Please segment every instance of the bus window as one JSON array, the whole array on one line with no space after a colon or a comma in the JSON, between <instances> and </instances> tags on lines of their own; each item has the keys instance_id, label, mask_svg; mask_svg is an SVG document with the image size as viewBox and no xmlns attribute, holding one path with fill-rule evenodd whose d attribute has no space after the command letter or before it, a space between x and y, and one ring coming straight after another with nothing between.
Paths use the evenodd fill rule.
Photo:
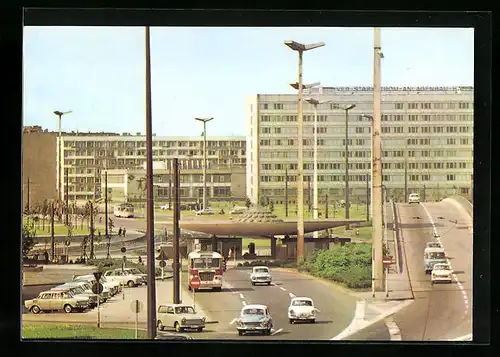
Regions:
<instances>
[{"instance_id":1,"label":"bus window","mask_svg":"<svg viewBox=\"0 0 500 357\"><path fill-rule=\"evenodd\" d=\"M192 267L196 269L205 268L205 262L203 258L195 258L193 259L192 260Z\"/></svg>"}]
</instances>

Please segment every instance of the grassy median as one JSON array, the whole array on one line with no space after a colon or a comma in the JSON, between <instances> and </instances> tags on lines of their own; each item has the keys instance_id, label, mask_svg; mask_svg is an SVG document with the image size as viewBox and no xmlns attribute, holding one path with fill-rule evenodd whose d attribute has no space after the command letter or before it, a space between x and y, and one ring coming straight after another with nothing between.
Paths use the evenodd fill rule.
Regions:
<instances>
[{"instance_id":1,"label":"grassy median","mask_svg":"<svg viewBox=\"0 0 500 357\"><path fill-rule=\"evenodd\" d=\"M85 325L62 324L50 323L35 323L37 324L22 323L22 337L25 339L135 339L135 329L105 328L99 328L95 326ZM138 339L147 339L147 331L139 330L138 333Z\"/></svg>"}]
</instances>

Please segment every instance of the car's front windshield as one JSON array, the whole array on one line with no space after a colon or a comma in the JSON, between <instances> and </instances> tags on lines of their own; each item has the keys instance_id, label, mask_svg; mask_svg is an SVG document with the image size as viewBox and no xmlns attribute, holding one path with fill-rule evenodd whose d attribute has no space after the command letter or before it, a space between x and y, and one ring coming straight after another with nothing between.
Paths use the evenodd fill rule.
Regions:
<instances>
[{"instance_id":1,"label":"car's front windshield","mask_svg":"<svg viewBox=\"0 0 500 357\"><path fill-rule=\"evenodd\" d=\"M254 272L259 273L267 273L270 271L266 268L258 268L254 270L256 271Z\"/></svg>"},{"instance_id":2,"label":"car's front windshield","mask_svg":"<svg viewBox=\"0 0 500 357\"><path fill-rule=\"evenodd\" d=\"M175 308L175 313L178 314L194 314L195 312L193 308L194 307L188 306L180 306Z\"/></svg>"},{"instance_id":3,"label":"car's front windshield","mask_svg":"<svg viewBox=\"0 0 500 357\"><path fill-rule=\"evenodd\" d=\"M242 315L264 315L264 311L263 309L253 308L249 308L251 309L247 309L243 310Z\"/></svg>"},{"instance_id":4,"label":"car's front windshield","mask_svg":"<svg viewBox=\"0 0 500 357\"><path fill-rule=\"evenodd\" d=\"M449 266L450 265L441 264L437 264L435 265L434 266L434 270L451 270Z\"/></svg>"},{"instance_id":5,"label":"car's front windshield","mask_svg":"<svg viewBox=\"0 0 500 357\"><path fill-rule=\"evenodd\" d=\"M308 300L296 300L291 304L294 306L312 306L312 301Z\"/></svg>"},{"instance_id":6,"label":"car's front windshield","mask_svg":"<svg viewBox=\"0 0 500 357\"><path fill-rule=\"evenodd\" d=\"M445 253L443 252L432 252L428 253L428 259L445 259Z\"/></svg>"}]
</instances>

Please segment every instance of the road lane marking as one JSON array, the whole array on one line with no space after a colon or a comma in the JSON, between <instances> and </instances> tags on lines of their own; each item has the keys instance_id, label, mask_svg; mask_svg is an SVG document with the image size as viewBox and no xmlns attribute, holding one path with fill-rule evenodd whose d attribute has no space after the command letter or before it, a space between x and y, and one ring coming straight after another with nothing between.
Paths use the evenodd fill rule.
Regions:
<instances>
[{"instance_id":1,"label":"road lane marking","mask_svg":"<svg viewBox=\"0 0 500 357\"><path fill-rule=\"evenodd\" d=\"M292 293L290 291L289 295L290 299L295 298L293 297L297 297Z\"/></svg>"},{"instance_id":2,"label":"road lane marking","mask_svg":"<svg viewBox=\"0 0 500 357\"><path fill-rule=\"evenodd\" d=\"M377 323L394 314L398 311L406 307L416 300L406 300L393 308L392 308L381 314L377 317L368 321L363 319L356 319L356 313L350 325L344 330L336 336L330 340L344 340L348 337L376 323ZM361 316L361 312L358 311L359 305L363 305L362 301L358 301L356 306L358 317Z\"/></svg>"},{"instance_id":3,"label":"road lane marking","mask_svg":"<svg viewBox=\"0 0 500 357\"><path fill-rule=\"evenodd\" d=\"M229 324L231 325L235 323L237 319L238 318L234 318Z\"/></svg>"},{"instance_id":4,"label":"road lane marking","mask_svg":"<svg viewBox=\"0 0 500 357\"><path fill-rule=\"evenodd\" d=\"M282 287L280 287L281 290L286 291L286 289Z\"/></svg>"},{"instance_id":5,"label":"road lane marking","mask_svg":"<svg viewBox=\"0 0 500 357\"><path fill-rule=\"evenodd\" d=\"M402 339L400 330L398 326L395 321L394 321L392 316L389 317L385 319L385 324L389 331L391 341L394 340L401 341Z\"/></svg>"},{"instance_id":6,"label":"road lane marking","mask_svg":"<svg viewBox=\"0 0 500 357\"><path fill-rule=\"evenodd\" d=\"M246 306L248 304L244 301L242 301L243 306Z\"/></svg>"},{"instance_id":7,"label":"road lane marking","mask_svg":"<svg viewBox=\"0 0 500 357\"><path fill-rule=\"evenodd\" d=\"M272 336L284 330L281 328L271 333L271 337Z\"/></svg>"},{"instance_id":8,"label":"road lane marking","mask_svg":"<svg viewBox=\"0 0 500 357\"><path fill-rule=\"evenodd\" d=\"M457 285L461 291L463 296L465 305L468 311L468 306L467 297L465 289L455 273L453 272L454 270L450 261L446 256L446 260L450 267L453 273L452 274L453 279L456 281ZM437 237L436 239L444 246L441 241L436 229L434 221L429 211L425 205L422 205L422 206L426 212L426 213L433 228L434 232L434 233Z\"/></svg>"},{"instance_id":9,"label":"road lane marking","mask_svg":"<svg viewBox=\"0 0 500 357\"><path fill-rule=\"evenodd\" d=\"M240 293L239 295L241 299L244 299L244 295Z\"/></svg>"}]
</instances>

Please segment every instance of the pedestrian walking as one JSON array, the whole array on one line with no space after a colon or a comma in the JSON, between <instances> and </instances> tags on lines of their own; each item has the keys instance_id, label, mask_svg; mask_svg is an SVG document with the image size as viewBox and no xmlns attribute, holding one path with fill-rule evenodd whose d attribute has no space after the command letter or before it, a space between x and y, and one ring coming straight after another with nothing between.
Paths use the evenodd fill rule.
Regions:
<instances>
[{"instance_id":1,"label":"pedestrian walking","mask_svg":"<svg viewBox=\"0 0 500 357\"><path fill-rule=\"evenodd\" d=\"M124 238L125 236L126 231L125 226L122 231L122 234Z\"/></svg>"},{"instance_id":2,"label":"pedestrian walking","mask_svg":"<svg viewBox=\"0 0 500 357\"><path fill-rule=\"evenodd\" d=\"M142 260L141 256L138 256L138 263L141 264L142 264Z\"/></svg>"},{"instance_id":3,"label":"pedestrian walking","mask_svg":"<svg viewBox=\"0 0 500 357\"><path fill-rule=\"evenodd\" d=\"M122 234L122 227L120 227L118 233L119 236L123 235Z\"/></svg>"}]
</instances>

